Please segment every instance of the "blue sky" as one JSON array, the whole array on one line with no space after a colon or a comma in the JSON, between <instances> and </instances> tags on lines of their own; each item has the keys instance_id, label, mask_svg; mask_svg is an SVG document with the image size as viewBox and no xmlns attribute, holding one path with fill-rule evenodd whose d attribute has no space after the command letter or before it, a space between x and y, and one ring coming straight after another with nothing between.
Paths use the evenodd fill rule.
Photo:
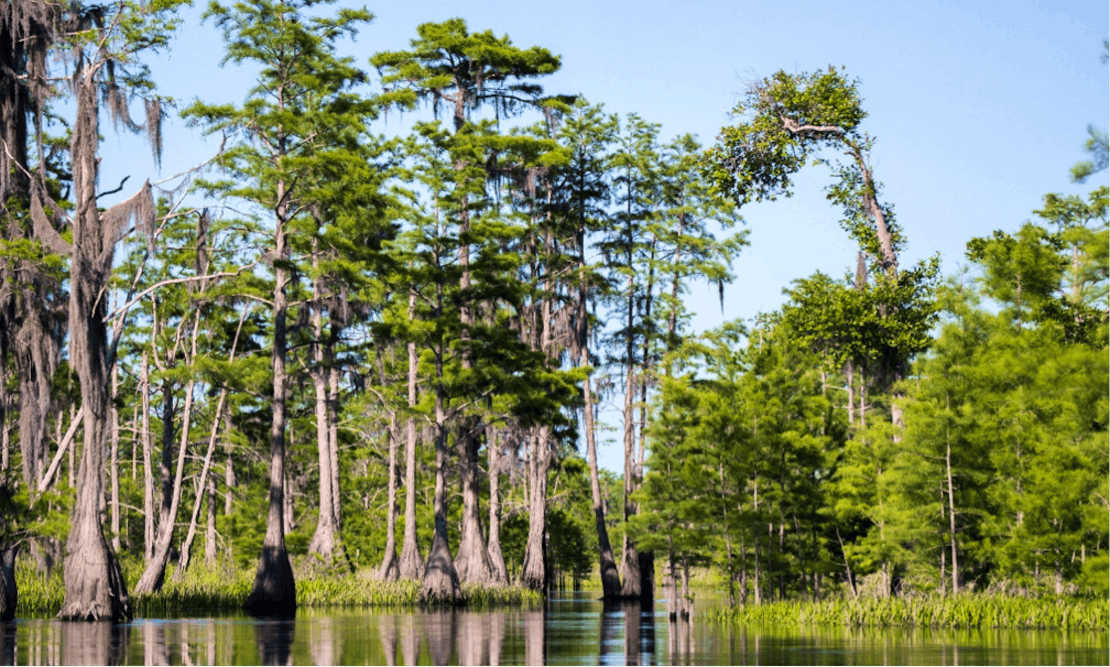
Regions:
<instances>
[{"instance_id":1,"label":"blue sky","mask_svg":"<svg viewBox=\"0 0 1110 667\"><path fill-rule=\"evenodd\" d=\"M1048 192L1085 193L1107 180L1106 171L1082 186L1069 183L1068 168L1081 158L1087 123L1106 128L1110 114L1108 69L1100 60L1110 20L1107 2L798 2L703 2L685 3L578 0L540 4L494 1L471 4L415 0L367 6L378 18L343 48L363 66L376 51L404 48L420 23L462 16L472 29L508 34L518 46L542 45L563 57L563 70L543 82L549 92L576 93L621 115L631 112L662 125L661 139L689 132L710 144L748 81L782 69L797 73L836 64L859 79L868 117L863 128L878 139L872 155L876 177L885 184L885 199L894 204L908 241L902 264L940 252L945 274L959 269L966 240L999 229L1016 229ZM751 244L736 263L736 282L726 290L723 315L714 289L694 290L688 302L697 311L693 328L700 330L778 307L790 282L820 270L837 277L854 265L855 246L837 224L838 212L823 199L828 173L813 167L798 178L795 198L744 208ZM241 102L253 79L251 70L219 66L223 44L212 24L199 24L200 9L193 9L168 53L150 62L161 91L186 104L196 96L208 102ZM110 136L104 145L102 183L111 188L124 175L159 178L139 139ZM163 177L207 159L216 148L174 117L165 128ZM603 446L602 466L621 470L619 447ZM609 411L607 419L617 427L617 414Z\"/></svg>"}]
</instances>

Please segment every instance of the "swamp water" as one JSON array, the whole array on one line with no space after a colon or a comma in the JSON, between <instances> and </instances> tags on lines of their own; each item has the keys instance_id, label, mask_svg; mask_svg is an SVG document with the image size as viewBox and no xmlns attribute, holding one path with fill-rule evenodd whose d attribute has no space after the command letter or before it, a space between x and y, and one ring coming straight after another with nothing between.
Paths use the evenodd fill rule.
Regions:
<instances>
[{"instance_id":1,"label":"swamp water","mask_svg":"<svg viewBox=\"0 0 1110 667\"><path fill-rule=\"evenodd\" d=\"M648 610L637 604L603 606L594 593L555 594L543 608L492 610L428 610L304 609L291 621L257 621L246 616L185 614L178 618L140 619L126 625L67 623L46 619L25 619L0 626L0 664L60 665L65 664L191 665L292 664L480 664L744 664L748 665L921 664L949 665L998 664L1110 664L1108 633L1001 630L866 629L816 626L728 626L695 616L693 623L669 623L663 600ZM721 602L698 600L701 612Z\"/></svg>"}]
</instances>

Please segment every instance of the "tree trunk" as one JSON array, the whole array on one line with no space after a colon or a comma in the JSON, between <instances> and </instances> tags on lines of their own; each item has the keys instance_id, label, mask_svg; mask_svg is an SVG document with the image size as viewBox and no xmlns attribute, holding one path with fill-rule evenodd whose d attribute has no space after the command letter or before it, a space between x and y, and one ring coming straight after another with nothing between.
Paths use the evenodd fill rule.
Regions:
<instances>
[{"instance_id":1,"label":"tree trunk","mask_svg":"<svg viewBox=\"0 0 1110 667\"><path fill-rule=\"evenodd\" d=\"M343 555L343 545L341 540L342 514L341 508L342 500L340 485L340 473L338 449L338 418L340 370L335 359L335 349L339 336L339 327L333 318L330 325L331 335L326 351L326 355L329 365L328 401L329 455L331 471L332 492L331 490L333 519L337 539L336 554Z\"/></svg>"},{"instance_id":2,"label":"tree trunk","mask_svg":"<svg viewBox=\"0 0 1110 667\"><path fill-rule=\"evenodd\" d=\"M459 456L460 479L463 508L459 548L454 564L460 581L487 583L491 581L493 576L485 540L481 534L480 513L477 478L479 444L475 436L476 418L463 416L459 421L456 439ZM471 284L469 243L470 221L467 198L464 194L458 221L459 253L460 354L463 371L473 368L473 354L471 350L471 327L475 324L470 293Z\"/></svg>"},{"instance_id":3,"label":"tree trunk","mask_svg":"<svg viewBox=\"0 0 1110 667\"><path fill-rule=\"evenodd\" d=\"M319 556L327 565L332 562L336 550L338 531L336 523L334 492L338 485L332 477L329 406L329 371L324 348L322 286L320 280L316 280L314 287L314 302L311 316L315 338L313 349L314 368L311 373L314 388L317 446L319 466L319 512L317 525L307 553ZM318 264L314 257L314 265Z\"/></svg>"},{"instance_id":4,"label":"tree trunk","mask_svg":"<svg viewBox=\"0 0 1110 667\"><path fill-rule=\"evenodd\" d=\"M489 512L489 532L487 549L493 577L493 583L504 586L508 584L508 577L500 542L500 478L501 456L497 430L489 426L487 430L488 440L488 472L490 489Z\"/></svg>"},{"instance_id":5,"label":"tree trunk","mask_svg":"<svg viewBox=\"0 0 1110 667\"><path fill-rule=\"evenodd\" d=\"M598 534L599 566L604 599L611 600L618 598L621 594L621 581L608 534L604 501L601 490L598 463L593 401L591 387L591 379L587 378L583 383L585 432L595 525ZM588 365L588 354L584 346L582 352L583 365Z\"/></svg>"},{"instance_id":6,"label":"tree trunk","mask_svg":"<svg viewBox=\"0 0 1110 667\"><path fill-rule=\"evenodd\" d=\"M635 392L635 384L633 376L633 368L630 363L627 368L626 394L624 410L624 453L625 457L624 472L624 491L623 516L626 526L636 511L631 496L635 488L634 482L636 475L635 444L633 418L633 399ZM626 531L623 539L622 560L622 577L623 583L621 593L622 597L638 598L641 594L641 576L639 564L639 556L635 545Z\"/></svg>"},{"instance_id":7,"label":"tree trunk","mask_svg":"<svg viewBox=\"0 0 1110 667\"><path fill-rule=\"evenodd\" d=\"M284 542L286 405L288 393L286 375L286 326L287 306L286 285L290 278L280 263L274 262L275 281L273 307L274 335L272 354L273 394L270 440L270 481L267 526L262 552L253 587L245 605L246 611L254 616L294 616L296 609L296 595L294 575ZM276 212L275 255L283 260L288 257L284 234L284 208ZM285 183L278 182L278 202L285 202Z\"/></svg>"},{"instance_id":8,"label":"tree trunk","mask_svg":"<svg viewBox=\"0 0 1110 667\"><path fill-rule=\"evenodd\" d=\"M607 529L604 500L601 492L597 454L596 433L591 378L587 377L583 383L583 412L587 457L590 472L591 494L598 540L599 567L604 600L613 600L621 595L621 583ZM587 309L588 293L587 289L585 249L585 221L581 220L576 235L578 254L579 286L576 319L579 362L582 367L590 366L589 349L589 314Z\"/></svg>"},{"instance_id":9,"label":"tree trunk","mask_svg":"<svg viewBox=\"0 0 1110 667\"><path fill-rule=\"evenodd\" d=\"M156 529L158 536L162 533L163 527L170 519L173 491L173 464L174 460L173 439L173 424L174 406L173 383L165 378L162 383L162 453L160 461L160 469L161 491L158 518ZM169 363L173 364L172 358Z\"/></svg>"},{"instance_id":10,"label":"tree trunk","mask_svg":"<svg viewBox=\"0 0 1110 667\"><path fill-rule=\"evenodd\" d=\"M846 369L845 373L847 377L847 411L848 423L850 427L854 425L855 420L854 399L854 368L853 363L849 360L846 364Z\"/></svg>"},{"instance_id":11,"label":"tree trunk","mask_svg":"<svg viewBox=\"0 0 1110 667\"><path fill-rule=\"evenodd\" d=\"M417 437L415 417L410 414L406 418L406 445L405 454L406 460L405 483L406 494L405 505L405 528L399 567L399 578L414 580L423 578L424 566L417 539L416 524L416 451ZM415 407L417 400L417 384L418 361L415 342L409 340L407 344L408 360L408 404L410 411ZM413 319L416 298L415 291L410 290L409 311L409 321Z\"/></svg>"},{"instance_id":12,"label":"tree trunk","mask_svg":"<svg viewBox=\"0 0 1110 667\"><path fill-rule=\"evenodd\" d=\"M953 481L951 463L951 445L950 440L946 443L946 459L945 457L947 479L949 510L949 520L950 536L952 583L952 591L954 595L959 593L957 548L953 485Z\"/></svg>"},{"instance_id":13,"label":"tree trunk","mask_svg":"<svg viewBox=\"0 0 1110 667\"><path fill-rule=\"evenodd\" d=\"M153 558L148 562L135 588L137 594L151 593L160 590L164 582L165 569L168 561L183 489L183 477L189 439L195 386L195 380L190 380L187 385L176 469L172 482L169 508L159 527ZM191 363L197 359L197 341L201 316L199 310L194 318L191 339ZM172 425L168 430L172 434ZM204 497L198 493L198 499ZM165 494L165 484L162 490Z\"/></svg>"},{"instance_id":14,"label":"tree trunk","mask_svg":"<svg viewBox=\"0 0 1110 667\"><path fill-rule=\"evenodd\" d=\"M746 607L748 599L748 581L747 558L747 545L741 535L740 554L740 603L742 607Z\"/></svg>"},{"instance_id":15,"label":"tree trunk","mask_svg":"<svg viewBox=\"0 0 1110 667\"><path fill-rule=\"evenodd\" d=\"M231 455L229 450L225 467L225 479L224 516L230 515L232 511L232 490L236 484L232 459ZM229 445L230 445L230 438L226 438Z\"/></svg>"},{"instance_id":16,"label":"tree trunk","mask_svg":"<svg viewBox=\"0 0 1110 667\"><path fill-rule=\"evenodd\" d=\"M143 462L144 512L144 560L148 561L153 557L155 540L154 501L154 485L152 465L152 446L150 436L150 426L149 422L150 408L149 360L148 353L145 349L142 356L140 387L142 406L142 420L141 433Z\"/></svg>"},{"instance_id":17,"label":"tree trunk","mask_svg":"<svg viewBox=\"0 0 1110 667\"><path fill-rule=\"evenodd\" d=\"M118 387L118 365L113 363L111 375L111 397L110 401L111 445L110 478L110 492L111 498L110 509L111 543L113 552L119 552L121 547L120 536L120 522L119 473L119 415L115 405Z\"/></svg>"},{"instance_id":18,"label":"tree trunk","mask_svg":"<svg viewBox=\"0 0 1110 667\"><path fill-rule=\"evenodd\" d=\"M460 479L462 488L463 510L459 547L455 565L460 581L473 582L486 584L494 581L494 573L487 548L487 541L483 538L480 517L477 458L479 443L472 430L474 418L463 418L458 434L460 461Z\"/></svg>"},{"instance_id":19,"label":"tree trunk","mask_svg":"<svg viewBox=\"0 0 1110 667\"><path fill-rule=\"evenodd\" d=\"M378 573L378 578L383 581L391 582L397 580L399 576L399 569L395 538L397 511L397 444L399 437L395 411L391 411L389 432L388 496L386 542L383 560Z\"/></svg>"},{"instance_id":20,"label":"tree trunk","mask_svg":"<svg viewBox=\"0 0 1110 667\"><path fill-rule=\"evenodd\" d=\"M733 553L730 530L730 525L728 515L728 508L725 487L725 479L723 467L723 461L718 461L720 492L721 499L722 517L726 549L726 571L728 579L729 593L729 600L730 606L735 606L735 593L733 563Z\"/></svg>"},{"instance_id":21,"label":"tree trunk","mask_svg":"<svg viewBox=\"0 0 1110 667\"><path fill-rule=\"evenodd\" d=\"M443 363L444 345L441 343L436 351L436 386L435 409L436 435L435 443L436 469L434 500L434 514L435 528L433 541L425 567L422 591L425 602L441 602L454 603L459 597L459 580L448 542L447 521L446 472L447 465L446 418L444 404Z\"/></svg>"},{"instance_id":22,"label":"tree trunk","mask_svg":"<svg viewBox=\"0 0 1110 667\"><path fill-rule=\"evenodd\" d=\"M64 571L65 596L59 618L67 620L122 620L131 618L130 603L121 571L103 536L99 508L103 496L102 473L109 415L108 337L104 321L106 301L100 297L108 282L116 230L105 230L96 205L98 126L98 65L83 64L75 73L77 117L72 136L71 156L73 189L76 205L73 217L73 255L71 263L69 316L70 362L75 367L81 388L84 426L84 441L70 533L67 541Z\"/></svg>"},{"instance_id":23,"label":"tree trunk","mask_svg":"<svg viewBox=\"0 0 1110 667\"><path fill-rule=\"evenodd\" d=\"M18 589L14 571L16 559L20 544L10 545L0 545L0 622L9 622L14 618L18 601ZM0 492L7 494L7 489L3 488Z\"/></svg>"},{"instance_id":24,"label":"tree trunk","mask_svg":"<svg viewBox=\"0 0 1110 667\"><path fill-rule=\"evenodd\" d=\"M216 515L215 507L216 499L216 487L214 478L208 479L207 492L208 497L207 508L206 532L205 549L205 562L206 566L211 567L215 565L218 551L217 546Z\"/></svg>"},{"instance_id":25,"label":"tree trunk","mask_svg":"<svg viewBox=\"0 0 1110 667\"><path fill-rule=\"evenodd\" d=\"M521 584L536 591L545 591L547 587L547 565L545 549L546 512L547 492L547 474L551 458L548 426L541 426L532 428L531 441L531 451L529 459L529 529L521 576Z\"/></svg>"},{"instance_id":26,"label":"tree trunk","mask_svg":"<svg viewBox=\"0 0 1110 667\"><path fill-rule=\"evenodd\" d=\"M213 489L209 494L209 523L208 528L213 534L208 536L210 541L214 541L214 526L212 520L214 516L214 510L211 506L211 502L214 498L214 487L209 484L209 473L218 435L226 397L226 390L221 390L214 416L214 421L211 431L200 478L197 487L197 493L186 536L181 546L178 565L176 571L175 578L180 579L191 562L191 548L195 537L201 506L204 499L206 489ZM207 548L211 548L214 557L214 545L210 544ZM234 345L231 356L234 357Z\"/></svg>"}]
</instances>

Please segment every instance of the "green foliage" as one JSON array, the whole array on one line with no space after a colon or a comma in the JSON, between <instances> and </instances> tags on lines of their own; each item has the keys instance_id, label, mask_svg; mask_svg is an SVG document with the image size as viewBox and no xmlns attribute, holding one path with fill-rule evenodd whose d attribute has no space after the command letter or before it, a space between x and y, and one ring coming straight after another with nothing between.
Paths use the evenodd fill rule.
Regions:
<instances>
[{"instance_id":1,"label":"green foliage","mask_svg":"<svg viewBox=\"0 0 1110 667\"><path fill-rule=\"evenodd\" d=\"M1015 628L1019 629L1104 630L1110 622L1110 604L1104 599L1044 598L1030 598L967 594L954 597L925 597L853 600L827 600L815 603L797 602L777 602L772 604L726 609L713 613L710 617L719 622L745 623L841 625L851 627Z\"/></svg>"},{"instance_id":2,"label":"green foliage","mask_svg":"<svg viewBox=\"0 0 1110 667\"><path fill-rule=\"evenodd\" d=\"M743 204L754 201L771 200L792 194L792 176L810 161L812 154L828 143L834 144L857 136L856 130L865 117L858 91L858 82L847 79L842 73L831 67L824 71L795 75L781 71L752 85L732 113L749 120L722 129L719 143L707 152L708 167L713 181L721 192Z\"/></svg>"}]
</instances>

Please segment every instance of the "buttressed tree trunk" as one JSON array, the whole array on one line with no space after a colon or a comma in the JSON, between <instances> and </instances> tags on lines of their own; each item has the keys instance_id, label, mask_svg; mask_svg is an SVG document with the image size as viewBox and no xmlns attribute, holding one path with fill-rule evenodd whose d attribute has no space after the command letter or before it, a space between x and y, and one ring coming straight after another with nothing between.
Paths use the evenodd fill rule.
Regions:
<instances>
[{"instance_id":1,"label":"buttressed tree trunk","mask_svg":"<svg viewBox=\"0 0 1110 667\"><path fill-rule=\"evenodd\" d=\"M262 552L253 587L245 606L248 613L258 616L293 616L296 610L296 597L294 575L284 542L285 468L285 441L287 389L286 370L286 331L287 302L286 287L289 280L288 271L278 262L274 264L275 281L273 307L274 337L272 351L273 397L272 407L269 504L267 526ZM277 212L275 239L275 256L284 260L289 257L284 235L285 204L281 203ZM277 201L285 202L284 181L278 183Z\"/></svg>"},{"instance_id":2,"label":"buttressed tree trunk","mask_svg":"<svg viewBox=\"0 0 1110 667\"><path fill-rule=\"evenodd\" d=\"M547 493L547 474L551 458L550 429L545 426L532 427L531 442L531 454L529 458L529 529L521 575L521 584L534 590L541 591L546 590L547 580L547 570L545 548L546 511Z\"/></svg>"},{"instance_id":3,"label":"buttressed tree trunk","mask_svg":"<svg viewBox=\"0 0 1110 667\"><path fill-rule=\"evenodd\" d=\"M18 599L18 590L14 570L16 557L19 549L19 544L8 547L0 546L0 622L8 622L14 618Z\"/></svg>"},{"instance_id":4,"label":"buttressed tree trunk","mask_svg":"<svg viewBox=\"0 0 1110 667\"><path fill-rule=\"evenodd\" d=\"M478 485L478 452L480 445L475 433L477 418L465 415L458 420L457 442L463 510L459 547L455 561L455 567L460 581L487 583L494 579L486 544L481 531ZM471 331L474 319L470 293L469 242L464 240L470 229L470 219L465 198L459 216L459 237L461 241L459 253L460 279L460 320L461 364L464 370L473 368L473 356L470 349Z\"/></svg>"},{"instance_id":5,"label":"buttressed tree trunk","mask_svg":"<svg viewBox=\"0 0 1110 667\"><path fill-rule=\"evenodd\" d=\"M497 430L490 427L487 432L489 439L487 446L488 450L488 472L490 489L489 512L489 532L487 550L489 557L494 584L508 585L508 576L500 542L500 470L501 464L500 447Z\"/></svg>"},{"instance_id":6,"label":"buttressed tree trunk","mask_svg":"<svg viewBox=\"0 0 1110 667\"><path fill-rule=\"evenodd\" d=\"M444 406L443 365L444 344L440 344L436 360L435 437L436 472L434 496L434 512L435 530L424 573L422 592L424 599L429 602L438 601L454 603L459 597L459 579L448 543L447 526L447 500L446 485L447 451L446 414Z\"/></svg>"},{"instance_id":7,"label":"buttressed tree trunk","mask_svg":"<svg viewBox=\"0 0 1110 667\"><path fill-rule=\"evenodd\" d=\"M405 430L406 434L405 457L406 462L405 483L406 496L405 505L405 528L399 566L399 578L415 580L423 577L424 564L420 552L416 531L416 490L415 486L416 450L417 436L415 418L410 414L406 419ZM417 400L417 384L418 362L415 342L409 340L407 344L408 360L408 405L410 410L415 407ZM410 290L408 317L411 322L415 313L416 295L414 290Z\"/></svg>"},{"instance_id":8,"label":"buttressed tree trunk","mask_svg":"<svg viewBox=\"0 0 1110 667\"><path fill-rule=\"evenodd\" d=\"M96 202L99 70L101 63L80 63L74 77L77 113L72 136L71 154L75 203L71 268L70 319L70 359L79 377L83 407L83 446L70 534L66 546L64 571L65 597L59 618L70 620L122 620L131 618L131 608L121 571L105 540L100 521L100 502L103 497L102 474L108 433L109 403L108 335L104 321L107 300L102 298L110 273L115 242L133 218L148 230L153 228L155 209L149 183L130 199L100 214ZM43 227L50 227L38 200L32 202L32 214Z\"/></svg>"}]
</instances>

